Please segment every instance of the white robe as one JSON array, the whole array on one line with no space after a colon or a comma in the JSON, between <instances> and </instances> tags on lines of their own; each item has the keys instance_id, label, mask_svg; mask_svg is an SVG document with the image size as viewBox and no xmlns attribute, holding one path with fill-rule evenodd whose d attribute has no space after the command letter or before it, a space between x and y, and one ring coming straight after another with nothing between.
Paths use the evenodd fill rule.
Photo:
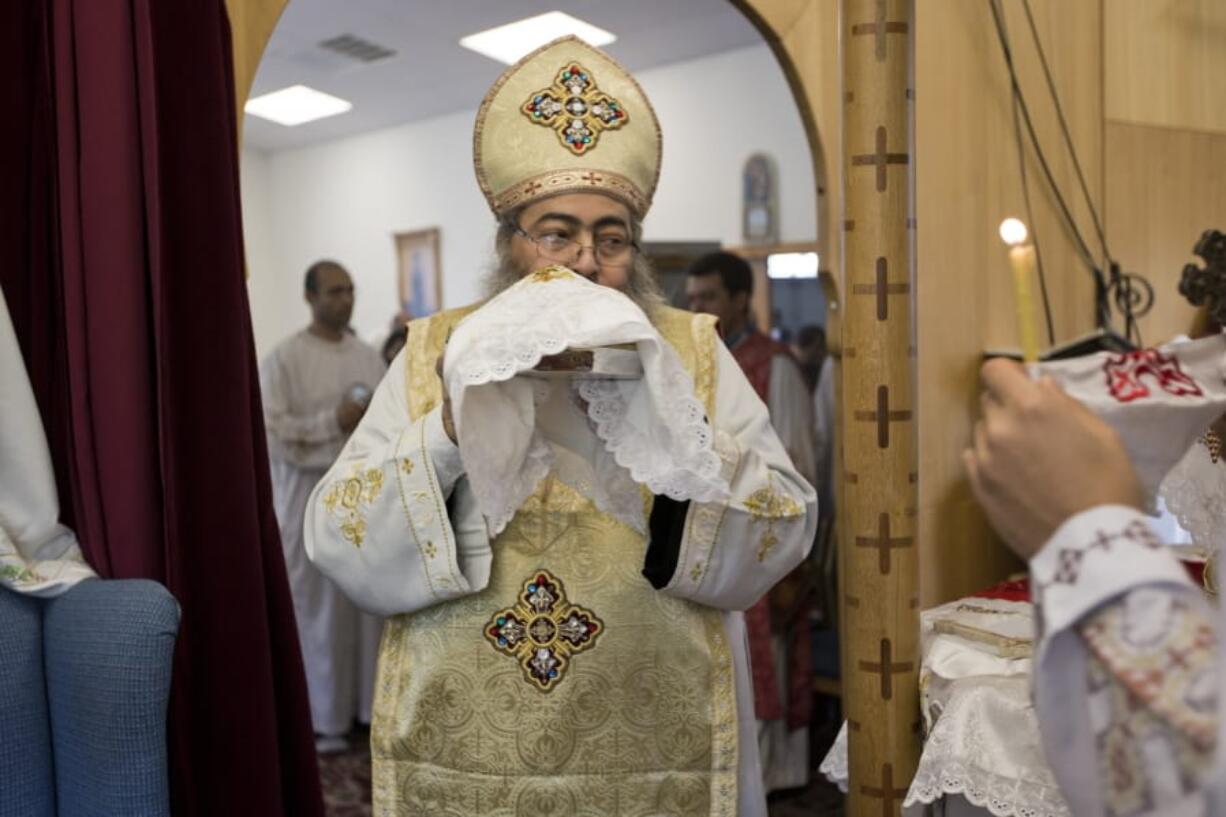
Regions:
<instances>
[{"instance_id":1,"label":"white robe","mask_svg":"<svg viewBox=\"0 0 1226 817\"><path fill-rule=\"evenodd\" d=\"M833 359L827 356L822 365L817 386L813 394L814 437L815 452L814 459L816 472L814 485L818 488L819 497L824 501L833 501L834 469L834 442L835 424ZM824 513L834 512L832 504Z\"/></svg>"},{"instance_id":2,"label":"white robe","mask_svg":"<svg viewBox=\"0 0 1226 817\"><path fill-rule=\"evenodd\" d=\"M816 450L814 406L813 399L799 367L791 358L777 354L771 361L767 405L771 423L796 469L812 486L825 476L818 473L815 457Z\"/></svg>"},{"instance_id":3,"label":"white robe","mask_svg":"<svg viewBox=\"0 0 1226 817\"><path fill-rule=\"evenodd\" d=\"M818 471L816 460L817 446L815 439L814 403L799 367L792 359L784 355L772 357L767 400L771 422L797 470L822 496L824 488L819 482L827 477ZM769 792L806 786L810 780L809 757L809 725L789 731L786 717L772 721L758 721L759 746L765 790ZM771 641L780 696L786 711L790 698L790 657L788 646L782 637L774 636Z\"/></svg>"},{"instance_id":4,"label":"white robe","mask_svg":"<svg viewBox=\"0 0 1226 817\"><path fill-rule=\"evenodd\" d=\"M402 352L378 389L367 414L309 504L305 544L312 560L362 608L381 615L408 613L477 593L486 586L493 557L484 522L470 491L456 491L450 514L440 513L464 472L458 449L443 432L440 408L410 422ZM732 500L718 505L691 504L674 576L661 592L720 609L734 660L738 732L738 814L742 817L763 817L767 814L758 751L745 631L742 613L803 559L812 544L817 519L816 494L792 464L770 425L766 409L732 356L719 344L715 414L716 447L729 469ZM365 537L360 549L347 539L334 509L330 512L320 496L336 480L383 486L364 493L361 508ZM794 516L770 519L750 513L744 502L756 492L782 493L804 511ZM768 533L777 539L765 560L759 560L757 545ZM409 457L427 467L403 467Z\"/></svg>"},{"instance_id":5,"label":"white robe","mask_svg":"<svg viewBox=\"0 0 1226 817\"><path fill-rule=\"evenodd\" d=\"M0 292L0 372L4 376L0 388L0 584L21 593L46 597L59 595L83 579L93 578L97 575L84 561L74 533L59 522L58 498L50 454L39 412L4 298Z\"/></svg>"},{"instance_id":6,"label":"white robe","mask_svg":"<svg viewBox=\"0 0 1226 817\"><path fill-rule=\"evenodd\" d=\"M346 734L355 718L369 723L380 621L357 610L307 559L302 537L302 521L310 494L346 442L335 416L335 408L352 385L362 384L373 390L386 371L378 352L352 336L333 343L303 330L280 343L261 365L261 380L275 504L306 674L314 731L326 735Z\"/></svg>"}]
</instances>

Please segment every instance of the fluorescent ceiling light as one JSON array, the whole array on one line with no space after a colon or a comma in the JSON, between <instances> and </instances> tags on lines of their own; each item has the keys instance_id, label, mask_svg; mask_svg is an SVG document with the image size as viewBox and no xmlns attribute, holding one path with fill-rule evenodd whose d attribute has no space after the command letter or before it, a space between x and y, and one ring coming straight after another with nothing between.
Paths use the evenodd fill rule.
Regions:
<instances>
[{"instance_id":1,"label":"fluorescent ceiling light","mask_svg":"<svg viewBox=\"0 0 1226 817\"><path fill-rule=\"evenodd\" d=\"M503 63L512 64L538 48L558 38L569 35L577 36L592 46L601 47L616 41L616 35L559 11L553 11L470 35L460 39L460 45Z\"/></svg>"},{"instance_id":2,"label":"fluorescent ceiling light","mask_svg":"<svg viewBox=\"0 0 1226 817\"><path fill-rule=\"evenodd\" d=\"M350 102L303 85L296 85L249 99L244 108L246 113L287 126L294 126L347 112L353 107Z\"/></svg>"},{"instance_id":3,"label":"fluorescent ceiling light","mask_svg":"<svg viewBox=\"0 0 1226 817\"><path fill-rule=\"evenodd\" d=\"M805 279L818 277L818 254L811 252L806 253L778 253L769 255L767 259L767 271L769 279Z\"/></svg>"}]
</instances>

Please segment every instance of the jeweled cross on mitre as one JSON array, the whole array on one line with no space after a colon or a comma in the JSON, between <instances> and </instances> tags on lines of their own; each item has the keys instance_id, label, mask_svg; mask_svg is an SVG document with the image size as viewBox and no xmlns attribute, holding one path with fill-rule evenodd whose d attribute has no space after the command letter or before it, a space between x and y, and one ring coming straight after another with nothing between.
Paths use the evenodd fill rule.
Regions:
<instances>
[{"instance_id":1,"label":"jeweled cross on mitre","mask_svg":"<svg viewBox=\"0 0 1226 817\"><path fill-rule=\"evenodd\" d=\"M520 108L534 123L553 128L557 133L562 145L578 156L594 149L602 132L619 128L628 122L628 115L619 101L599 89L591 72L577 62L572 62L560 70L553 85L537 92Z\"/></svg>"}]
</instances>

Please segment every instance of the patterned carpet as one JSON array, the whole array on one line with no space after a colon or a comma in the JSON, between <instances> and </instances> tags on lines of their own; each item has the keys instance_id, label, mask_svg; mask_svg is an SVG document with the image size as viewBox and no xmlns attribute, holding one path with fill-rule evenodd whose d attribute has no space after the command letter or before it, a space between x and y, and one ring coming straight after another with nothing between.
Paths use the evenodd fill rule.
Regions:
<instances>
[{"instance_id":1,"label":"patterned carpet","mask_svg":"<svg viewBox=\"0 0 1226 817\"><path fill-rule=\"evenodd\" d=\"M328 817L371 817L371 765L369 747L369 731L359 730L348 736L352 747L344 753L319 755L319 763L323 793Z\"/></svg>"},{"instance_id":2,"label":"patterned carpet","mask_svg":"<svg viewBox=\"0 0 1226 817\"><path fill-rule=\"evenodd\" d=\"M818 775L820 779L816 780L805 790L792 793L779 793L771 797L769 803L769 817L844 817L844 796L837 788Z\"/></svg>"},{"instance_id":3,"label":"patterned carpet","mask_svg":"<svg viewBox=\"0 0 1226 817\"><path fill-rule=\"evenodd\" d=\"M371 772L369 746L369 733L363 730L350 735L351 749L345 752L318 756L324 796L328 817L371 817ZM843 817L843 797L837 789L822 779L813 783L809 788L798 792L779 793L772 797L769 806L769 817Z\"/></svg>"}]
</instances>

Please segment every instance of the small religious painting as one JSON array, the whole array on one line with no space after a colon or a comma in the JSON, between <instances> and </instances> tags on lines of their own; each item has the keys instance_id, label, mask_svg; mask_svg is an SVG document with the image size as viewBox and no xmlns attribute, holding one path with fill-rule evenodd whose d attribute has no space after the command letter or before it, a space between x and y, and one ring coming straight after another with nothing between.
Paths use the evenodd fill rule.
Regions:
<instances>
[{"instance_id":1,"label":"small religious painting","mask_svg":"<svg viewBox=\"0 0 1226 817\"><path fill-rule=\"evenodd\" d=\"M751 244L770 244L777 242L777 175L773 160L765 154L754 154L747 160L743 170L743 240Z\"/></svg>"},{"instance_id":2,"label":"small religious painting","mask_svg":"<svg viewBox=\"0 0 1226 817\"><path fill-rule=\"evenodd\" d=\"M440 231L436 228L395 234L399 299L402 313L412 319L428 316L442 310L442 278L440 256Z\"/></svg>"}]
</instances>

